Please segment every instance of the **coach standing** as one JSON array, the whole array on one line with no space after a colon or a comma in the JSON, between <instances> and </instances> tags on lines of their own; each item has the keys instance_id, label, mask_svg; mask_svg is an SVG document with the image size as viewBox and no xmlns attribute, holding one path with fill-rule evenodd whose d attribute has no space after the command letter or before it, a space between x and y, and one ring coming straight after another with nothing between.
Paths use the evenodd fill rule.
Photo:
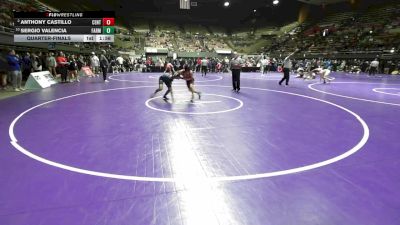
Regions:
<instances>
[{"instance_id":1,"label":"coach standing","mask_svg":"<svg viewBox=\"0 0 400 225\"><path fill-rule=\"evenodd\" d=\"M235 57L231 60L230 65L232 73L232 78L233 90L231 91L234 91L238 93L240 90L240 74L242 66L242 61L238 54L235 53L234 56Z\"/></svg>"},{"instance_id":2,"label":"coach standing","mask_svg":"<svg viewBox=\"0 0 400 225\"><path fill-rule=\"evenodd\" d=\"M106 56L106 52L107 51L103 50L101 52L100 60L99 58L100 62L100 66L102 70L103 76L104 83L105 82L110 82L107 79L107 74L109 67L109 62Z\"/></svg>"}]
</instances>

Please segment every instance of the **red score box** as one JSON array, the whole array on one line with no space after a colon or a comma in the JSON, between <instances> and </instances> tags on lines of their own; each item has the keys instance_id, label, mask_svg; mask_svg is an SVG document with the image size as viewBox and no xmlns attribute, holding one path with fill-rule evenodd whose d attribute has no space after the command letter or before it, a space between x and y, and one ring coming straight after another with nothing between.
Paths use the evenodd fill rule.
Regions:
<instances>
[{"instance_id":1,"label":"red score box","mask_svg":"<svg viewBox=\"0 0 400 225\"><path fill-rule=\"evenodd\" d=\"M114 26L115 21L114 18L103 18L102 22L102 26Z\"/></svg>"}]
</instances>

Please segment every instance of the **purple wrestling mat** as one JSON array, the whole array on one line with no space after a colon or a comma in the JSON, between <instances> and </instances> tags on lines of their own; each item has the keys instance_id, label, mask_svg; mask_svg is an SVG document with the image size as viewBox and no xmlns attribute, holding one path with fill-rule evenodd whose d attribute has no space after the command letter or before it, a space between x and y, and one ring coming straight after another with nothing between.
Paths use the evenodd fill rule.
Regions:
<instances>
[{"instance_id":1,"label":"purple wrestling mat","mask_svg":"<svg viewBox=\"0 0 400 225\"><path fill-rule=\"evenodd\" d=\"M336 79L331 84L321 84L318 79L305 81L291 76L290 87L278 86L282 74L272 73L263 76L259 73L241 73L241 93L232 92L230 74L209 74L206 78L196 73L195 88L202 93L201 100L196 95L193 103L184 82L180 80L173 81L174 100L163 101L162 96L167 88L153 97L160 73L123 73L110 75L110 83L104 83L98 78L87 78L78 83L60 84L39 91L27 93L0 101L2 112L0 127L0 178L1 182L0 203L0 225L81 225L182 224L252 224L271 225L304 224L400 224L400 181L398 173L400 169L400 77L390 76L369 77L365 75L331 73Z\"/></svg>"}]
</instances>

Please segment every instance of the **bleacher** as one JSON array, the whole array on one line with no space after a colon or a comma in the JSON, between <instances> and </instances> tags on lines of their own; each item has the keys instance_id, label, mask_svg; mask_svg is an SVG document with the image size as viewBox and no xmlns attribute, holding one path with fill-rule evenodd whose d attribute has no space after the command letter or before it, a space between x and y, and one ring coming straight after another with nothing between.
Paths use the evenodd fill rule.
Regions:
<instances>
[{"instance_id":1,"label":"bleacher","mask_svg":"<svg viewBox=\"0 0 400 225\"><path fill-rule=\"evenodd\" d=\"M284 34L293 32L300 24L298 22L294 22L289 24L288 24L280 28L279 30L281 34Z\"/></svg>"},{"instance_id":2,"label":"bleacher","mask_svg":"<svg viewBox=\"0 0 400 225\"><path fill-rule=\"evenodd\" d=\"M156 30L155 32L150 32L146 34L145 39L145 47L169 49L173 50L175 46L174 44L175 36L170 32L169 31L165 32Z\"/></svg>"},{"instance_id":3,"label":"bleacher","mask_svg":"<svg viewBox=\"0 0 400 225\"><path fill-rule=\"evenodd\" d=\"M143 21L139 20L135 20L133 25L132 26L132 27L135 32L142 33L146 33L150 32L150 27L148 22L144 20Z\"/></svg>"},{"instance_id":4,"label":"bleacher","mask_svg":"<svg viewBox=\"0 0 400 225\"><path fill-rule=\"evenodd\" d=\"M190 34L194 35L195 34L199 34L204 35L209 34L209 32L207 28L201 25L193 24L188 24L184 26L184 30L186 34Z\"/></svg>"},{"instance_id":5,"label":"bleacher","mask_svg":"<svg viewBox=\"0 0 400 225\"><path fill-rule=\"evenodd\" d=\"M264 35L277 35L279 32L279 28L275 27L264 27L260 28L255 31L255 35L259 36Z\"/></svg>"},{"instance_id":6,"label":"bleacher","mask_svg":"<svg viewBox=\"0 0 400 225\"><path fill-rule=\"evenodd\" d=\"M155 29L156 30L162 31L166 31L175 32L180 30L180 29L176 24L162 21L158 22L156 22Z\"/></svg>"},{"instance_id":7,"label":"bleacher","mask_svg":"<svg viewBox=\"0 0 400 225\"><path fill-rule=\"evenodd\" d=\"M398 4L394 6L392 5L384 5L376 7L373 7L368 10L361 15L357 20L361 23L365 23L369 24L378 23L384 22L389 20L389 19L396 11L400 5Z\"/></svg>"},{"instance_id":8,"label":"bleacher","mask_svg":"<svg viewBox=\"0 0 400 225\"><path fill-rule=\"evenodd\" d=\"M355 17L356 16L356 12L350 11L346 12L340 12L331 14L326 17L316 24L317 25L321 27L326 27L333 26L336 24L341 24L345 21L349 20Z\"/></svg>"},{"instance_id":9,"label":"bleacher","mask_svg":"<svg viewBox=\"0 0 400 225\"><path fill-rule=\"evenodd\" d=\"M226 30L222 27L213 26L209 26L208 28L211 32L213 34L219 36L226 36Z\"/></svg>"},{"instance_id":10,"label":"bleacher","mask_svg":"<svg viewBox=\"0 0 400 225\"><path fill-rule=\"evenodd\" d=\"M219 49L236 51L241 53L274 52L284 55L290 53L300 46L303 54L338 53L361 52L387 52L393 48L400 49L400 3L389 5L378 5L362 11L352 11L333 13L318 21L307 21L302 24L294 22L281 27L266 26L253 30L246 28L239 28L228 35L224 28L216 26L206 26L195 24L178 25L172 22L164 21L154 21L150 23L144 19L135 19L132 23L131 32L121 32L117 30L115 37L115 43L110 46L120 50L142 50L146 47L161 48L179 52L214 52ZM47 10L48 6L36 1L4 0L0 7L0 31L12 33L13 25L11 8L23 11ZM93 45L85 43L79 44L71 44L80 48L93 48ZM321 36L324 30L328 31L325 37Z\"/></svg>"},{"instance_id":11,"label":"bleacher","mask_svg":"<svg viewBox=\"0 0 400 225\"><path fill-rule=\"evenodd\" d=\"M34 5L29 3L29 2L24 1L8 0L2 0L0 6L0 26L2 26L4 31L8 28L13 29L14 24L13 23L13 10L18 11L38 11L38 10Z\"/></svg>"}]
</instances>

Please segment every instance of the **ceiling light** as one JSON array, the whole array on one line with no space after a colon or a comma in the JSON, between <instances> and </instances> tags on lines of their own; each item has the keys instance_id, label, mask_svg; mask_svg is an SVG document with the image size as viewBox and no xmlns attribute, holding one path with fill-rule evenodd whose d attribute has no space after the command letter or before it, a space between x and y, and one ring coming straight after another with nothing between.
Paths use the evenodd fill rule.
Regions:
<instances>
[{"instance_id":1,"label":"ceiling light","mask_svg":"<svg viewBox=\"0 0 400 225\"><path fill-rule=\"evenodd\" d=\"M274 0L273 3L273 5L275 5L279 4L279 0Z\"/></svg>"},{"instance_id":2,"label":"ceiling light","mask_svg":"<svg viewBox=\"0 0 400 225\"><path fill-rule=\"evenodd\" d=\"M227 7L231 4L229 3L231 2L227 1L225 3L224 1L224 6Z\"/></svg>"}]
</instances>

